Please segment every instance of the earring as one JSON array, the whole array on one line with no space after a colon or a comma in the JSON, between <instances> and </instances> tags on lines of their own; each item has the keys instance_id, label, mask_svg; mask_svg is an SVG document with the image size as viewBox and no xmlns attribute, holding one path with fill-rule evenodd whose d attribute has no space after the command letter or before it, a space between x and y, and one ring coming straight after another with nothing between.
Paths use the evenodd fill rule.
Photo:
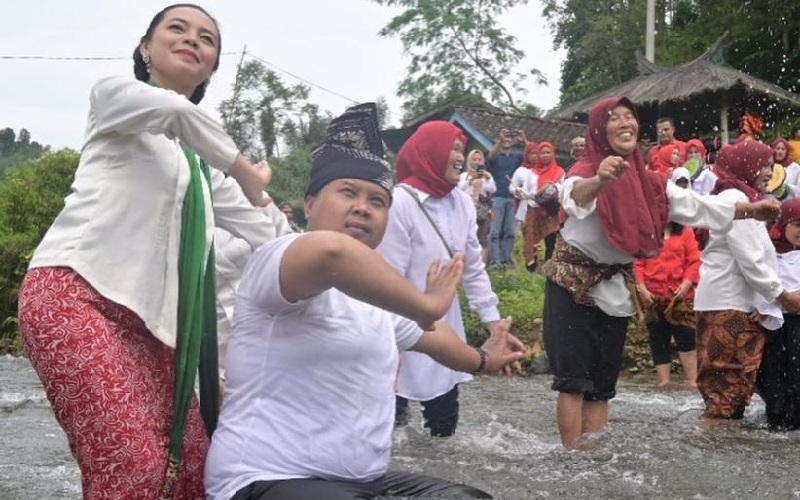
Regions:
<instances>
[{"instance_id":1,"label":"earring","mask_svg":"<svg viewBox=\"0 0 800 500\"><path fill-rule=\"evenodd\" d=\"M150 70L151 66L151 59L149 55L150 54L143 54L142 57L143 61L146 66L148 71Z\"/></svg>"}]
</instances>

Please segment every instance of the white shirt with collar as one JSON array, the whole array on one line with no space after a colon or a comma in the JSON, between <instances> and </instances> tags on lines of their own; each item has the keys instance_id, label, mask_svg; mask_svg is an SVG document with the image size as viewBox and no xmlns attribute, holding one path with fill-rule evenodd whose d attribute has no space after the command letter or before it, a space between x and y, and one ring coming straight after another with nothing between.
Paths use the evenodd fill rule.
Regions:
<instances>
[{"instance_id":1,"label":"white shirt with collar","mask_svg":"<svg viewBox=\"0 0 800 500\"><path fill-rule=\"evenodd\" d=\"M236 183L223 175L238 155L238 149L216 120L183 96L172 91L154 87L129 77L110 77L99 80L92 88L85 142L74 181L64 207L34 253L30 267L62 266L72 268L103 296L130 309L140 317L154 336L170 347L175 347L177 333L178 265L183 200L190 180L190 170L181 143L189 146L212 167L213 208L207 184L202 180L206 215L206 252L210 249L215 223L241 237L253 248L273 238L276 232L267 219L249 204Z\"/></svg>"},{"instance_id":2,"label":"white shirt with collar","mask_svg":"<svg viewBox=\"0 0 800 500\"><path fill-rule=\"evenodd\" d=\"M449 260L446 247L412 196L417 196L441 232L448 247L454 252L464 252L464 268L461 282L472 309L478 313L484 323L500 319L497 296L493 291L481 257L481 248L477 239L476 211L470 197L461 190L455 189L443 197L433 197L422 191L406 185L394 187L387 229L382 242L377 249L391 265L421 290L425 289L426 273L434 259ZM471 380L471 375L446 368L424 354L413 352L403 352L401 357L397 391L399 395L414 400L427 401L446 393L458 383ZM460 305L457 296L443 319L464 341L465 333ZM403 186L410 188L413 194L406 191Z\"/></svg>"}]
</instances>

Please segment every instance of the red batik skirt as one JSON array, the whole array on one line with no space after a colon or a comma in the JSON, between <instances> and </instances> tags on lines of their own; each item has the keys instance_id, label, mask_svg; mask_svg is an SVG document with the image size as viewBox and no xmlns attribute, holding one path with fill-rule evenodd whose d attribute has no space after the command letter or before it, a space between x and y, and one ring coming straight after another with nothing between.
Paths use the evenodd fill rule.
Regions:
<instances>
[{"instance_id":1,"label":"red batik skirt","mask_svg":"<svg viewBox=\"0 0 800 500\"><path fill-rule=\"evenodd\" d=\"M175 351L155 338L138 316L128 309L103 297L72 269L61 267L31 269L27 274L19 295L19 328L24 348L43 385L57 420L66 433L71 450L81 470L84 499L154 499L164 496L190 500L204 499L203 472L209 441L199 411L198 401L194 397L188 417L183 443L183 459L175 492L165 491L168 439L172 421L175 372Z\"/></svg>"}]
</instances>

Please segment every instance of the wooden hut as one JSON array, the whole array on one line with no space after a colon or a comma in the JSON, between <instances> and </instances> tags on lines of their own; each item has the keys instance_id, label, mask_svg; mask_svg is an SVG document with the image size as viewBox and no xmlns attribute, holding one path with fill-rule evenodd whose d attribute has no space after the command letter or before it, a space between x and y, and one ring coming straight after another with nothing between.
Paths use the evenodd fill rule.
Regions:
<instances>
[{"instance_id":1,"label":"wooden hut","mask_svg":"<svg viewBox=\"0 0 800 500\"><path fill-rule=\"evenodd\" d=\"M739 118L748 110L764 117L767 123L794 116L800 112L800 96L771 83L752 76L726 65L724 54L726 35L722 35L704 54L692 61L675 67L664 67L657 65L637 54L637 64L640 76L565 107L553 110L547 116L554 119L586 121L589 110L599 100L608 96L626 96L637 105L641 123L641 135L655 138L654 124L658 117L669 116L676 121L677 134L679 138L704 135L713 131L713 135L720 135L725 143L729 141L731 128L736 129Z\"/></svg>"}]
</instances>

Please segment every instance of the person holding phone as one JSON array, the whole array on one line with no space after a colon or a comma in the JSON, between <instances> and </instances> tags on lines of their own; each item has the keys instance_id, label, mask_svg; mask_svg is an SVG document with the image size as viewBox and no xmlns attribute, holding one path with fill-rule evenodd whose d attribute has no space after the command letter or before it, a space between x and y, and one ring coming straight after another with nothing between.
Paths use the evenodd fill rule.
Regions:
<instances>
[{"instance_id":1,"label":"person holding phone","mask_svg":"<svg viewBox=\"0 0 800 500\"><path fill-rule=\"evenodd\" d=\"M460 174L458 188L470 195L476 208L477 234L484 264L488 266L489 250L489 226L491 222L491 215L492 205L491 196L496 190L496 184L491 174L486 169L484 152L475 148L467 155L467 171Z\"/></svg>"}]
</instances>

